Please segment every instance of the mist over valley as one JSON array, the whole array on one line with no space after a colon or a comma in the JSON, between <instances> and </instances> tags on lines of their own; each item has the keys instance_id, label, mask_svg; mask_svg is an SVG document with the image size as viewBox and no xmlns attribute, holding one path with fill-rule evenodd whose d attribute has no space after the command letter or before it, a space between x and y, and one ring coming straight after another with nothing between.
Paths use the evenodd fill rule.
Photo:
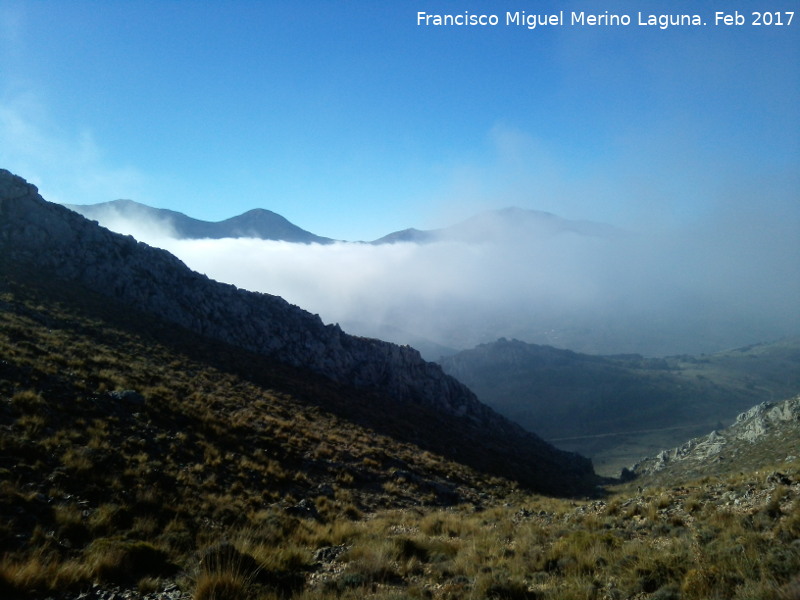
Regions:
<instances>
[{"instance_id":1,"label":"mist over valley","mask_svg":"<svg viewBox=\"0 0 800 600\"><path fill-rule=\"evenodd\" d=\"M516 208L485 212L446 228L398 230L370 243L337 241L304 230L269 211L252 211L216 224L189 219L204 226L186 230L186 216L133 203L110 203L74 208L107 227L172 252L194 270L245 289L278 295L353 333L416 346L430 360L503 337L595 354L641 353L647 356L713 352L800 333L800 311L795 300L800 294L800 248L795 237L800 224L777 214L752 211L736 218L731 211L683 226L649 223L650 230L616 227L610 224L564 219L552 214ZM280 230L259 228L246 218L267 213L282 222ZM238 228L210 229L234 221Z\"/></svg>"}]
</instances>

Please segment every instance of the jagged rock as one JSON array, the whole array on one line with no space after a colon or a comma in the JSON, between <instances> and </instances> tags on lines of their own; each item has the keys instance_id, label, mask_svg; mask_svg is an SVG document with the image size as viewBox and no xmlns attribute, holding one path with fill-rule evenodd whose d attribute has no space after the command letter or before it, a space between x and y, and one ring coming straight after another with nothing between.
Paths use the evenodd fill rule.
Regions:
<instances>
[{"instance_id":1,"label":"jagged rock","mask_svg":"<svg viewBox=\"0 0 800 600\"><path fill-rule=\"evenodd\" d=\"M344 552L348 549L347 545L341 544L343 545L332 546L328 546L320 548L316 551L313 558L315 563L329 563L334 561Z\"/></svg>"},{"instance_id":2,"label":"jagged rock","mask_svg":"<svg viewBox=\"0 0 800 600\"><path fill-rule=\"evenodd\" d=\"M302 499L296 504L286 508L286 512L292 515L310 519L319 519L320 516L314 502L308 499Z\"/></svg>"},{"instance_id":3,"label":"jagged rock","mask_svg":"<svg viewBox=\"0 0 800 600\"><path fill-rule=\"evenodd\" d=\"M790 477L789 477L783 473L776 471L767 476L767 482L769 483L785 485L792 485L792 481Z\"/></svg>"},{"instance_id":4,"label":"jagged rock","mask_svg":"<svg viewBox=\"0 0 800 600\"><path fill-rule=\"evenodd\" d=\"M736 424L742 427L741 437L750 441L754 441L769 431L774 424L786 421L800 421L800 397L778 404L770 402L764 402L737 417Z\"/></svg>"},{"instance_id":5,"label":"jagged rock","mask_svg":"<svg viewBox=\"0 0 800 600\"><path fill-rule=\"evenodd\" d=\"M576 454L561 451L503 417L479 401L465 385L444 373L439 365L425 361L414 348L346 334L336 325L325 325L320 318L273 295L244 291L192 271L174 256L165 251L112 232L62 206L44 201L35 186L0 168L0 253L4 258L80 284L207 337L269 357L292 366L304 368L344 384L377 389L398 401L422 404L443 413L467 419L473 425L501 439L514 441L531 470L543 469L552 474L580 479L594 474L590 461Z\"/></svg>"},{"instance_id":6,"label":"jagged rock","mask_svg":"<svg viewBox=\"0 0 800 600\"><path fill-rule=\"evenodd\" d=\"M655 457L644 459L627 471L640 475L656 473L680 462L701 464L705 461L720 461L726 458L721 454L724 449L756 444L773 433L782 426L791 426L795 423L800 424L800 396L777 403L764 402L738 415L734 423L729 427L720 431L715 430L705 437L691 440L677 448L662 451Z\"/></svg>"}]
</instances>

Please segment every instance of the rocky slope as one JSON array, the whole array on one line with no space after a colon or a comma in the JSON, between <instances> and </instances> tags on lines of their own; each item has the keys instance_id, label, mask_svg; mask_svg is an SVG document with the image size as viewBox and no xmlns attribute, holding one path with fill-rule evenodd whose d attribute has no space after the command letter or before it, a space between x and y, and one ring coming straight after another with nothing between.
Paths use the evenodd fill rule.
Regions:
<instances>
[{"instance_id":1,"label":"rocky slope","mask_svg":"<svg viewBox=\"0 0 800 600\"><path fill-rule=\"evenodd\" d=\"M634 465L626 474L630 476L669 477L682 479L725 472L731 469L738 471L759 468L782 457L785 462L795 461L800 450L800 396L777 403L764 402L739 415L731 426L720 430L715 430L706 436L693 439L678 447L663 451Z\"/></svg>"},{"instance_id":2,"label":"rocky slope","mask_svg":"<svg viewBox=\"0 0 800 600\"><path fill-rule=\"evenodd\" d=\"M375 389L400 402L417 403L471 423L516 445L531 474L538 472L575 482L592 476L592 462L576 454L560 451L483 405L467 387L444 373L438 365L424 361L416 350L377 340L346 335L337 325L324 325L319 317L290 304L276 296L250 292L213 281L190 270L171 254L109 231L63 207L45 201L34 186L7 171L0 171L0 251L6 259L50 274L66 282L73 281L210 338L278 360L291 366L305 368L343 384ZM551 489L562 487L554 480ZM520 472L522 480L532 478Z\"/></svg>"}]
</instances>

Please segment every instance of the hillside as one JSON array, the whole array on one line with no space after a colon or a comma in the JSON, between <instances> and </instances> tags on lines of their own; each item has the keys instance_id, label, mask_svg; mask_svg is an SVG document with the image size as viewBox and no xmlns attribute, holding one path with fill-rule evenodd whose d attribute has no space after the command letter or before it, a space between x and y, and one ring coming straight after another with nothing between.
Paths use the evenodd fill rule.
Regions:
<instances>
[{"instance_id":1,"label":"hillside","mask_svg":"<svg viewBox=\"0 0 800 600\"><path fill-rule=\"evenodd\" d=\"M301 516L354 518L378 508L479 502L486 493L508 493L512 484L424 449L432 427L443 445L459 448L459 438L476 434L432 411L388 408L378 395L331 382L192 333L83 288L43 279L4 263L0 295L0 428L0 474L1 552L41 567L27 576L9 572L8 558L0 570L0 584L32 589L81 584L92 579L121 584L145 575L166 576L190 564L174 565L173 558L210 543L230 528ZM402 440L418 436L422 445Z\"/></svg>"},{"instance_id":2,"label":"hillside","mask_svg":"<svg viewBox=\"0 0 800 600\"><path fill-rule=\"evenodd\" d=\"M800 463L796 458L772 468L769 456L761 454L760 471L661 484L629 484L609 488L603 500L563 500L528 494L510 480L489 476L402 439L402 433L430 428L446 448L468 432L449 429L437 412L383 412L379 397L194 334L82 287L39 276L4 262L0 307L0 594L7 599L100 600L310 600L427 598L433 600L470 598L544 600L571 598L793 599L800 588Z\"/></svg>"},{"instance_id":3,"label":"hillside","mask_svg":"<svg viewBox=\"0 0 800 600\"><path fill-rule=\"evenodd\" d=\"M558 450L480 403L466 386L442 372L440 366L424 361L416 350L373 339L346 335L337 325L324 325L321 319L275 296L249 292L211 280L188 269L171 254L106 230L65 208L42 200L35 187L5 171L0 178L0 248L7 263L37 271L44 276L62 280L65 285L87 287L122 303L209 338L320 375L337 383L378 393L386 411L420 409L420 413L431 411L471 430L488 445L482 451L465 451L481 463L497 463L498 471L540 491L566 493L589 486L593 476L591 462L575 454ZM456 455L464 448L453 448Z\"/></svg>"},{"instance_id":4,"label":"hillside","mask_svg":"<svg viewBox=\"0 0 800 600\"><path fill-rule=\"evenodd\" d=\"M65 205L70 209L113 230L115 222L119 220L140 222L166 229L172 237L179 239L215 239L244 237L268 240L277 240L303 244L316 243L323 244L332 243L334 240L313 234L295 225L277 213L264 209L254 209L219 222L212 222L196 219L176 211L155 208L129 200L117 200L93 205Z\"/></svg>"},{"instance_id":5,"label":"hillside","mask_svg":"<svg viewBox=\"0 0 800 600\"><path fill-rule=\"evenodd\" d=\"M800 396L775 403L764 402L738 415L733 424L728 427L712 431L708 435L690 440L678 447L664 450L655 456L646 458L633 465L626 475L647 482L674 482L712 475L718 476L758 470L783 455L786 464L797 460L800 449Z\"/></svg>"},{"instance_id":6,"label":"hillside","mask_svg":"<svg viewBox=\"0 0 800 600\"><path fill-rule=\"evenodd\" d=\"M610 356L591 355L504 339L441 359L443 369L468 385L481 400L525 427L532 428L556 445L591 457L600 473L610 475L640 459L732 422L737 414L763 401L788 397L800 390L800 339L794 338L698 357L684 355L650 360L638 355Z\"/></svg>"}]
</instances>

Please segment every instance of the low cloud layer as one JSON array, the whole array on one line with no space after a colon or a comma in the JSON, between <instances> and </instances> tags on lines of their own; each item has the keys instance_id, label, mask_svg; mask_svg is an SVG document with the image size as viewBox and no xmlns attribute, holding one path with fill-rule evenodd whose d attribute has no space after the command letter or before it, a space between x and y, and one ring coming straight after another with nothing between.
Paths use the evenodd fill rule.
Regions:
<instances>
[{"instance_id":1,"label":"low cloud layer","mask_svg":"<svg viewBox=\"0 0 800 600\"><path fill-rule=\"evenodd\" d=\"M777 219L754 211L741 219L714 219L705 224L647 233L627 232L604 237L566 231L525 236L516 227L506 232L493 223L491 240L478 243L447 241L426 244L402 243L375 246L366 244L307 245L251 239L177 240L169 237L169 224L116 219L105 221L105 225L171 251L194 270L247 289L275 294L353 332L417 344L422 338L452 348L466 348L504 336L596 353L639 352L650 355L708 352L800 333L800 244L796 241L797 219Z\"/></svg>"}]
</instances>

